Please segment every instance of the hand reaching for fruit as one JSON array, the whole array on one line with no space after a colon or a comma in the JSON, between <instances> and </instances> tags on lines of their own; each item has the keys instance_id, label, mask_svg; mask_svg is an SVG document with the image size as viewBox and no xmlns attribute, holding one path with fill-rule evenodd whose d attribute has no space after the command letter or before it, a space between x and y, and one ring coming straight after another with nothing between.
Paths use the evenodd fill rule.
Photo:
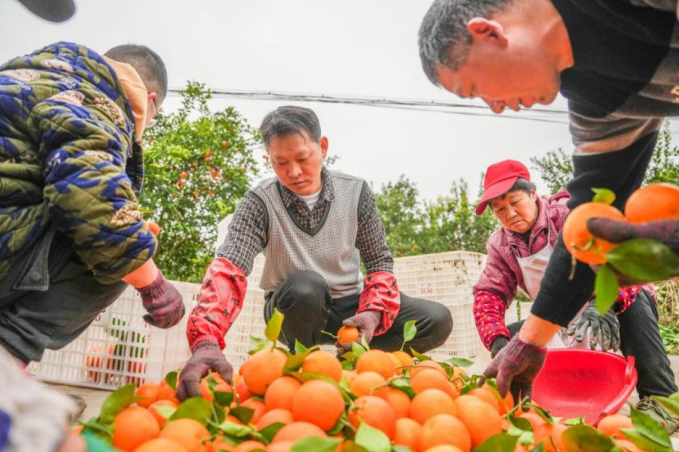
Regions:
<instances>
[{"instance_id":1,"label":"hand reaching for fruit","mask_svg":"<svg viewBox=\"0 0 679 452\"><path fill-rule=\"evenodd\" d=\"M351 351L353 342L358 342L362 340L360 336L364 337L367 344L371 341L375 331L379 325L381 318L381 312L377 311L364 311L353 316L343 321L344 327L353 327L356 331L356 333L350 330L345 330L345 337L352 338L348 340L344 339L342 335L338 333L338 341L335 345L337 349L338 356Z\"/></svg>"}]
</instances>

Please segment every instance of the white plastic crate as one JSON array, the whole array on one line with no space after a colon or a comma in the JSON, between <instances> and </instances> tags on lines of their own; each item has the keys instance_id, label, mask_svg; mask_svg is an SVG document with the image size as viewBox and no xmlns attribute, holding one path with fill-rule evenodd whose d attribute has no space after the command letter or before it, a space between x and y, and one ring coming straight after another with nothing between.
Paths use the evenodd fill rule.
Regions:
<instances>
[{"instance_id":1,"label":"white plastic crate","mask_svg":"<svg viewBox=\"0 0 679 452\"><path fill-rule=\"evenodd\" d=\"M41 361L32 363L27 369L40 380L58 383L103 389L113 389L131 383L140 384L146 381L159 381L169 372L180 368L190 356L186 335L186 317L177 325L169 329L160 329L149 325L141 318L146 314L140 296L134 288L129 287L112 305L100 314L81 336L61 350L46 350ZM188 312L195 306L200 285L180 282L172 282L182 295Z\"/></svg>"},{"instance_id":2,"label":"white plastic crate","mask_svg":"<svg viewBox=\"0 0 679 452\"><path fill-rule=\"evenodd\" d=\"M237 369L246 361L249 356L247 352L252 348L250 341L250 337L265 338L264 303L264 291L256 287L249 280L249 285L241 311L237 319L228 332L225 338L226 347L224 352L227 358L234 368Z\"/></svg>"},{"instance_id":3,"label":"white plastic crate","mask_svg":"<svg viewBox=\"0 0 679 452\"><path fill-rule=\"evenodd\" d=\"M448 339L445 344L429 353L438 360L445 360L451 357L456 357L471 358L477 356L483 346L478 334L474 321L473 314L473 301L465 303L444 303L450 310L453 321L453 329Z\"/></svg>"},{"instance_id":4,"label":"white plastic crate","mask_svg":"<svg viewBox=\"0 0 679 452\"><path fill-rule=\"evenodd\" d=\"M412 296L447 303L466 303L473 300L473 286L478 280L485 265L486 258L484 254L460 251L406 257L394 259L394 272L398 280L400 290Z\"/></svg>"},{"instance_id":5,"label":"white plastic crate","mask_svg":"<svg viewBox=\"0 0 679 452\"><path fill-rule=\"evenodd\" d=\"M444 359L451 356L468 358L476 356L483 346L475 326L473 315L473 286L478 280L485 265L486 256L478 253L458 251L400 258L394 259L394 271L401 291L411 296L442 303L450 310L453 320L453 330L445 344L432 352L434 356Z\"/></svg>"}]
</instances>

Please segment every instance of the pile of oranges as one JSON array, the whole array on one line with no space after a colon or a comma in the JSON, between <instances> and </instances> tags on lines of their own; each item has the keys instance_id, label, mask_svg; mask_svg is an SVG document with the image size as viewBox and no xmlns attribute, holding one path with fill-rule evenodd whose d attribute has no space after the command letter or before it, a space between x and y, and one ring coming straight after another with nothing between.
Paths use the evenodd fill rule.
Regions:
<instances>
[{"instance_id":1,"label":"pile of oranges","mask_svg":"<svg viewBox=\"0 0 679 452\"><path fill-rule=\"evenodd\" d=\"M625 221L636 224L665 220L679 220L679 186L667 183L648 184L635 191L628 199L625 205L624 214L619 210L605 202L591 202L580 205L571 211L564 224L563 231L563 237L564 243L569 252L579 261L589 264L599 265L607 262L605 255L617 245L591 235L587 227L587 221L591 218L608 218Z\"/></svg>"},{"instance_id":2,"label":"pile of oranges","mask_svg":"<svg viewBox=\"0 0 679 452\"><path fill-rule=\"evenodd\" d=\"M568 426L552 419L536 406L527 411L515 408L511 395L502 398L491 384L480 385L459 367L430 360L418 360L401 351L390 353L378 350L365 350L349 367L331 353L317 349L309 350L301 355L290 355L278 348L267 348L256 353L240 367L232 385L213 372L203 379L201 385L202 400L189 399L183 403L203 406L178 419L172 414L181 409L173 388L167 381L143 383L136 391L136 403L130 403L116 415L111 425L113 446L122 451L137 452L281 452L309 450L335 452L372 449L361 445L362 430L372 432L372 440L382 439L390 450L421 452L469 452L495 435L503 434L517 424L530 424L533 433L529 440L511 447L514 452L529 451L540 443L546 452L566 451L562 437ZM599 424L600 432L612 437L622 450L635 451L641 450L625 439L620 429L632 426L630 418L614 414ZM310 447L301 447L299 441L320 440Z\"/></svg>"}]
</instances>

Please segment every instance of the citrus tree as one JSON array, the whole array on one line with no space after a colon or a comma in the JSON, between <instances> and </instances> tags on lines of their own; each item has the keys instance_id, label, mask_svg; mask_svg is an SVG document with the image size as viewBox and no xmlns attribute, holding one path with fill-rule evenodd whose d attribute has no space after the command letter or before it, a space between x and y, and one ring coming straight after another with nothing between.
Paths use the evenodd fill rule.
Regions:
<instances>
[{"instance_id":1,"label":"citrus tree","mask_svg":"<svg viewBox=\"0 0 679 452\"><path fill-rule=\"evenodd\" d=\"M253 153L262 145L259 133L232 107L212 113L208 105L212 96L210 90L200 83L189 82L185 90L181 91L182 105L176 112L159 114L154 125L145 132L144 156L146 173L141 203L146 219L155 221L160 225L159 248L154 260L169 279L200 283L206 267L213 257L218 223L233 210L261 169Z\"/></svg>"}]
</instances>

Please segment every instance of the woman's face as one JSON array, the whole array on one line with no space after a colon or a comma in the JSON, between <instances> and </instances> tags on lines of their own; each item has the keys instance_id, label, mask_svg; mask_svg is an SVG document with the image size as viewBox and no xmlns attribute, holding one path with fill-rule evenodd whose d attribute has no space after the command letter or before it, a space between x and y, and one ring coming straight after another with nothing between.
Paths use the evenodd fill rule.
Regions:
<instances>
[{"instance_id":1,"label":"woman's face","mask_svg":"<svg viewBox=\"0 0 679 452\"><path fill-rule=\"evenodd\" d=\"M490 201L490 205L494 214L503 227L511 231L522 234L530 231L536 221L538 213L537 196L535 188L530 193L520 190L511 191Z\"/></svg>"}]
</instances>

